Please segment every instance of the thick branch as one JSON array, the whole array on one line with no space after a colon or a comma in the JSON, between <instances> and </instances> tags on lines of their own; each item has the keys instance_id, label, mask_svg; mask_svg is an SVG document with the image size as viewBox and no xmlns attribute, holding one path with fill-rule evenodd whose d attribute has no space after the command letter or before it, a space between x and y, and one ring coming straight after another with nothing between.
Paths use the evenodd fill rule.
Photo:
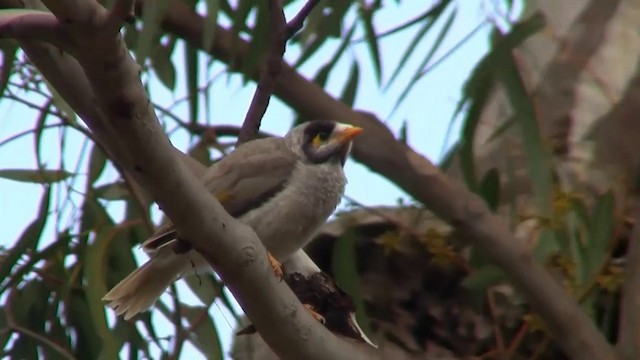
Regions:
<instances>
[{"instance_id":1,"label":"thick branch","mask_svg":"<svg viewBox=\"0 0 640 360\"><path fill-rule=\"evenodd\" d=\"M531 255L529 251L512 235L506 223L496 215L491 213L482 200L470 192L458 182L448 178L432 163L395 138L391 132L375 117L356 112L330 96L321 88L303 77L290 67L284 64L274 93L307 118L333 118L366 128L364 135L354 142L354 158L395 183L431 209L434 213L454 225L465 239L483 251L495 263L510 275L513 283L524 295L532 307L546 322L560 344L571 358L614 359L615 353L599 331L574 300ZM173 2L162 24L165 29L187 40L195 46L202 46L203 19L186 6ZM208 51L217 58L229 62L232 52L232 33L220 27L216 31L216 36ZM247 53L247 45L244 41L236 53L236 61ZM249 75L255 77L259 69L253 69Z\"/></svg>"},{"instance_id":2,"label":"thick branch","mask_svg":"<svg viewBox=\"0 0 640 360\"><path fill-rule=\"evenodd\" d=\"M270 24L270 43L271 45L266 63L263 69L255 92L243 123L236 145L238 145L254 138L260 128L261 120L265 113L275 86L277 78L281 71L283 57L286 45L286 21L281 1L279 0L269 0Z\"/></svg>"},{"instance_id":3,"label":"thick branch","mask_svg":"<svg viewBox=\"0 0 640 360\"><path fill-rule=\"evenodd\" d=\"M0 38L32 39L41 40L53 44L60 45L64 43L66 39L58 21L52 14L45 12L33 10L24 10L24 12L12 14L4 14L0 19Z\"/></svg>"},{"instance_id":4,"label":"thick branch","mask_svg":"<svg viewBox=\"0 0 640 360\"><path fill-rule=\"evenodd\" d=\"M340 359L369 359L377 357L368 346L360 346L337 338L310 316L287 286L276 279L266 261L266 251L253 231L227 214L213 196L202 196L208 192L199 181L188 171L163 132L139 78L139 67L131 57L121 37L111 28L103 26L108 18L108 13L95 2L77 1L47 1L58 19L64 18L63 26L78 44L73 53L79 62L66 61L65 65L81 67L88 80L89 97L84 93L84 100L91 102L97 114L95 123L85 120L91 129L110 135L104 124L109 124L120 139L120 148L131 156L126 165L138 181L150 192L177 227L181 235L212 264L239 301L250 318L265 339L278 355L286 359ZM64 7L73 4L79 5L76 9ZM36 51L29 56L39 57ZM43 64L46 70L52 64ZM61 75L54 70L50 74ZM108 149L112 143L105 143Z\"/></svg>"}]
</instances>

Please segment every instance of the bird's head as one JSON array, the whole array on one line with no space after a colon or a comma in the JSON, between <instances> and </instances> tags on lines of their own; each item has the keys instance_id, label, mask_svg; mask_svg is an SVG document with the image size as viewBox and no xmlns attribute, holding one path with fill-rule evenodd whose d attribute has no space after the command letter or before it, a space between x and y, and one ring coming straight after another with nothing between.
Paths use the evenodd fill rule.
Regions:
<instances>
[{"instance_id":1,"label":"bird's head","mask_svg":"<svg viewBox=\"0 0 640 360\"><path fill-rule=\"evenodd\" d=\"M343 166L351 150L352 144L352 140L362 132L362 128L329 120L317 120L304 123L295 127L289 131L285 137L288 143L301 158L309 163L318 164L334 161L338 162Z\"/></svg>"}]
</instances>

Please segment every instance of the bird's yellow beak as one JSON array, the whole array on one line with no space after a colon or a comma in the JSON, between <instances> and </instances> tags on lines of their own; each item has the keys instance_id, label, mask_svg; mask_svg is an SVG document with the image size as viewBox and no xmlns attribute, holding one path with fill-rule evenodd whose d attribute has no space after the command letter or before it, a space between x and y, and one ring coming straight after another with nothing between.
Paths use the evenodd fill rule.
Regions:
<instances>
[{"instance_id":1,"label":"bird's yellow beak","mask_svg":"<svg viewBox=\"0 0 640 360\"><path fill-rule=\"evenodd\" d=\"M354 126L345 126L344 129L339 129L337 135L336 134L336 139L338 142L343 144L349 142L364 131L362 128Z\"/></svg>"}]
</instances>

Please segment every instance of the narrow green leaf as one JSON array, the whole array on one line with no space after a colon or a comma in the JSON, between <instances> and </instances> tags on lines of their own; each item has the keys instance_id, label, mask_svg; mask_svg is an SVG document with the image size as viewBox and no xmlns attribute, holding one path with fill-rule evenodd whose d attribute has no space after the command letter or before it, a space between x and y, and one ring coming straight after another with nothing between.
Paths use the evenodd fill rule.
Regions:
<instances>
[{"instance_id":1,"label":"narrow green leaf","mask_svg":"<svg viewBox=\"0 0 640 360\"><path fill-rule=\"evenodd\" d=\"M256 23L253 29L249 48L244 61L243 60L241 71L244 75L245 82L250 80L249 76L254 70L258 68L260 63L264 60L267 53L270 47L269 35L271 26L268 6L266 2L257 2L255 7L257 11L256 19Z\"/></svg>"},{"instance_id":2,"label":"narrow green leaf","mask_svg":"<svg viewBox=\"0 0 640 360\"><path fill-rule=\"evenodd\" d=\"M356 264L356 244L357 236L351 229L334 243L332 255L332 268L335 275L336 282L353 300L356 306L356 317L358 324L368 337L372 334L371 323L364 310L364 301L360 287L361 283Z\"/></svg>"},{"instance_id":3,"label":"narrow green leaf","mask_svg":"<svg viewBox=\"0 0 640 360\"><path fill-rule=\"evenodd\" d=\"M136 59L139 65L143 66L147 58L152 55L152 50L158 43L158 35L160 32L160 23L168 8L169 0L144 1L142 12L142 29L139 31L138 36L136 50Z\"/></svg>"},{"instance_id":4,"label":"narrow green leaf","mask_svg":"<svg viewBox=\"0 0 640 360\"><path fill-rule=\"evenodd\" d=\"M71 291L64 308L69 309L65 313L67 316L66 322L69 326L70 330L74 331L77 337L75 344L74 354L79 359L99 359L101 354L102 342L99 336L96 332L96 327L93 323L94 319L88 305L84 290L80 292Z\"/></svg>"},{"instance_id":5,"label":"narrow green leaf","mask_svg":"<svg viewBox=\"0 0 640 360\"><path fill-rule=\"evenodd\" d=\"M101 358L106 359L117 359L120 348L117 344L116 340L108 327L105 312L105 307L101 299L107 292L105 281L106 276L104 259L108 251L108 247L116 232L116 228L104 227L97 232L94 243L87 248L85 262L85 274L87 281L86 288L87 302L93 322L95 332L102 341Z\"/></svg>"},{"instance_id":6,"label":"narrow green leaf","mask_svg":"<svg viewBox=\"0 0 640 360\"><path fill-rule=\"evenodd\" d=\"M40 170L18 169L0 169L0 178L3 178L15 181L24 182L43 184L49 184L61 181L66 179L74 175L64 170Z\"/></svg>"},{"instance_id":7,"label":"narrow green leaf","mask_svg":"<svg viewBox=\"0 0 640 360\"><path fill-rule=\"evenodd\" d=\"M406 144L408 140L408 123L406 119L404 120L403 120L401 128L400 127L399 139L402 143Z\"/></svg>"},{"instance_id":8,"label":"narrow green leaf","mask_svg":"<svg viewBox=\"0 0 640 360\"><path fill-rule=\"evenodd\" d=\"M421 76L422 70L424 67L428 65L432 58L435 54L442 44L444 39L449 32L450 29L457 14L457 11L454 9L449 16L447 20L443 26L434 42L432 47L418 67L415 73L408 83L407 85L400 95L392 111L393 114L405 99L417 82Z\"/></svg>"},{"instance_id":9,"label":"narrow green leaf","mask_svg":"<svg viewBox=\"0 0 640 360\"><path fill-rule=\"evenodd\" d=\"M36 218L23 232L15 244L4 257L0 263L0 279L5 279L9 275L17 261L27 252L35 252L42 234L48 216L50 201L50 187L46 187L40 202L39 210Z\"/></svg>"},{"instance_id":10,"label":"narrow green leaf","mask_svg":"<svg viewBox=\"0 0 640 360\"><path fill-rule=\"evenodd\" d=\"M189 115L190 123L194 124L198 122L199 99L198 83L199 67L199 56L198 58L199 51L196 47L186 42L185 47L185 69L187 76L187 90L189 106Z\"/></svg>"},{"instance_id":11,"label":"narrow green leaf","mask_svg":"<svg viewBox=\"0 0 640 360\"><path fill-rule=\"evenodd\" d=\"M13 72L13 66L15 62L16 58L16 54L19 47L15 40L5 40L1 42L0 51L2 54L2 65L0 71L0 98L4 95L6 89L9 82L9 79Z\"/></svg>"},{"instance_id":12,"label":"narrow green leaf","mask_svg":"<svg viewBox=\"0 0 640 360\"><path fill-rule=\"evenodd\" d=\"M503 270L493 265L488 265L478 269L474 271L470 274L463 280L462 285L468 289L473 290L479 290L483 291L492 286L497 285L501 283L507 282L507 277Z\"/></svg>"},{"instance_id":13,"label":"narrow green leaf","mask_svg":"<svg viewBox=\"0 0 640 360\"><path fill-rule=\"evenodd\" d=\"M118 182L111 183L100 186L94 189L94 194L99 198L106 200L114 201L119 200L126 200L130 198L129 188L123 183L118 181Z\"/></svg>"},{"instance_id":14,"label":"narrow green leaf","mask_svg":"<svg viewBox=\"0 0 640 360\"><path fill-rule=\"evenodd\" d=\"M184 278L188 286L204 305L211 305L220 294L222 290L222 285L217 282L211 274L200 274L197 276L188 276Z\"/></svg>"},{"instance_id":15,"label":"narrow green leaf","mask_svg":"<svg viewBox=\"0 0 640 360\"><path fill-rule=\"evenodd\" d=\"M53 102L50 100L45 104L36 121L36 125L34 130L34 150L36 158L36 164L39 171L45 170L45 166L41 154L42 154L41 149L42 141L41 141L44 130L46 126L46 121Z\"/></svg>"},{"instance_id":16,"label":"narrow green leaf","mask_svg":"<svg viewBox=\"0 0 640 360\"><path fill-rule=\"evenodd\" d=\"M404 53L401 59L389 81L385 87L387 89L391 86L399 74L404 70L404 66L426 34L434 25L448 5L449 0L439 3L417 18L409 22L410 26L424 20L423 26L418 31ZM405 28L404 27L400 27L395 30L398 31Z\"/></svg>"},{"instance_id":17,"label":"narrow green leaf","mask_svg":"<svg viewBox=\"0 0 640 360\"><path fill-rule=\"evenodd\" d=\"M359 67L356 59L352 64L346 84L341 95L341 101L348 105L352 107L354 103L358 85L359 79Z\"/></svg>"},{"instance_id":18,"label":"narrow green leaf","mask_svg":"<svg viewBox=\"0 0 640 360\"><path fill-rule=\"evenodd\" d=\"M233 10L229 7L227 15L231 18L233 24L231 29L233 34L231 46L230 68L234 68L236 65L236 58L241 38L240 34L247 29L246 21L249 14L253 7L253 3L251 1L243 0L236 1L237 6ZM226 6L223 4L220 8L226 10Z\"/></svg>"},{"instance_id":19,"label":"narrow green leaf","mask_svg":"<svg viewBox=\"0 0 640 360\"><path fill-rule=\"evenodd\" d=\"M479 187L479 193L483 198L486 202L490 209L495 212L497 210L500 200L500 174L497 168L493 167L485 175L482 180Z\"/></svg>"},{"instance_id":20,"label":"narrow green leaf","mask_svg":"<svg viewBox=\"0 0 640 360\"><path fill-rule=\"evenodd\" d=\"M585 246L585 262L588 269L587 273L588 279L598 274L602 268L609 255L608 248L612 246L615 226L615 199L612 190L598 197L591 214L588 226L588 242Z\"/></svg>"},{"instance_id":21,"label":"narrow green leaf","mask_svg":"<svg viewBox=\"0 0 640 360\"><path fill-rule=\"evenodd\" d=\"M297 69L301 66L314 55L317 51L323 44L325 41L325 39L319 37L315 37L310 43L305 46L303 51L300 57L295 62L293 67Z\"/></svg>"},{"instance_id":22,"label":"narrow green leaf","mask_svg":"<svg viewBox=\"0 0 640 360\"><path fill-rule=\"evenodd\" d=\"M411 27L427 19L430 19L427 21L433 21L429 18L437 18L443 11L451 2L451 0L442 0L434 5L434 6L423 13L408 21L391 29L378 34L378 39L380 40L391 35L398 33ZM360 43L366 39L358 39L354 41Z\"/></svg>"},{"instance_id":23,"label":"narrow green leaf","mask_svg":"<svg viewBox=\"0 0 640 360\"><path fill-rule=\"evenodd\" d=\"M72 125L77 125L77 115L73 109L64 99L50 83L45 79L44 82L52 96L53 105L63 114Z\"/></svg>"},{"instance_id":24,"label":"narrow green leaf","mask_svg":"<svg viewBox=\"0 0 640 360\"><path fill-rule=\"evenodd\" d=\"M94 143L90 154L89 165L88 177L88 181L90 185L94 184L96 180L100 177L106 165L106 157L103 151L98 145Z\"/></svg>"},{"instance_id":25,"label":"narrow green leaf","mask_svg":"<svg viewBox=\"0 0 640 360\"><path fill-rule=\"evenodd\" d=\"M216 27L218 23L218 13L220 9L220 4L219 0L206 0L207 12L204 23L203 36L203 45L202 43L204 49L209 49L213 43L215 37L215 33Z\"/></svg>"},{"instance_id":26,"label":"narrow green leaf","mask_svg":"<svg viewBox=\"0 0 640 360\"><path fill-rule=\"evenodd\" d=\"M551 196L553 184L549 159L538 124L533 103L519 72L511 51L505 49L496 53L498 64L494 70L497 77L505 87L505 91L520 127L525 155L527 159L526 163L533 185L535 197L542 216L550 218L552 214ZM540 16L534 16L525 22L515 25L513 31L509 34L511 38L525 38L539 31L544 25L544 19Z\"/></svg>"},{"instance_id":27,"label":"narrow green leaf","mask_svg":"<svg viewBox=\"0 0 640 360\"><path fill-rule=\"evenodd\" d=\"M11 276L4 278L8 281L1 286L0 290L0 294L4 293L9 288L13 287L21 281L24 275L31 271L34 268L35 264L42 260L51 258L56 254L62 253L66 255L67 251L66 247L71 240L69 236L60 236L59 239L45 248L34 253L32 255L26 262L12 273Z\"/></svg>"},{"instance_id":28,"label":"narrow green leaf","mask_svg":"<svg viewBox=\"0 0 640 360\"><path fill-rule=\"evenodd\" d=\"M371 10L367 10L362 7L359 13L364 27L365 36L367 40L367 44L374 67L374 72L378 85L380 85L382 80L382 63L378 41L376 33L373 22L373 16L374 12Z\"/></svg>"},{"instance_id":29,"label":"narrow green leaf","mask_svg":"<svg viewBox=\"0 0 640 360\"><path fill-rule=\"evenodd\" d=\"M474 147L475 141L475 134L485 105L489 99L493 89L494 83L492 76L481 76L473 80L480 82L484 82L484 86L478 87L475 93L469 93L467 99L470 103L462 128L460 154L460 165L464 181L469 189L475 192L477 189L477 176L475 168L475 151ZM475 69L480 71L482 74L482 69Z\"/></svg>"},{"instance_id":30,"label":"narrow green leaf","mask_svg":"<svg viewBox=\"0 0 640 360\"><path fill-rule=\"evenodd\" d=\"M208 359L223 359L224 357L218 332L208 312L206 307L194 307L182 305L182 310L185 316L191 325L191 329L195 335L195 339L191 338L189 339Z\"/></svg>"},{"instance_id":31,"label":"narrow green leaf","mask_svg":"<svg viewBox=\"0 0 640 360\"><path fill-rule=\"evenodd\" d=\"M151 65L155 73L160 81L167 89L172 91L175 90L176 82L176 71L175 66L171 58L172 54L173 46L159 45L155 47L151 57Z\"/></svg>"}]
</instances>

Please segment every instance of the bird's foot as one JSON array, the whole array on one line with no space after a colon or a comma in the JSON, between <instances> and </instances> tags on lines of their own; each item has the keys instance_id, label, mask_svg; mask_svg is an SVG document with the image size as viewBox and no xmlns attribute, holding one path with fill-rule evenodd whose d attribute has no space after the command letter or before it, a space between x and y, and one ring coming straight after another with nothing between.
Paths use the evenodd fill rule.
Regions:
<instances>
[{"instance_id":1,"label":"bird's foot","mask_svg":"<svg viewBox=\"0 0 640 360\"><path fill-rule=\"evenodd\" d=\"M276 276L277 277L282 281L284 278L284 272L282 263L281 263L269 252L267 252L267 258L268 256L269 263Z\"/></svg>"},{"instance_id":2,"label":"bird's foot","mask_svg":"<svg viewBox=\"0 0 640 360\"><path fill-rule=\"evenodd\" d=\"M311 316L319 322L323 324L327 323L325 317L316 311L314 306L310 304L303 304L303 305L311 315Z\"/></svg>"}]
</instances>

